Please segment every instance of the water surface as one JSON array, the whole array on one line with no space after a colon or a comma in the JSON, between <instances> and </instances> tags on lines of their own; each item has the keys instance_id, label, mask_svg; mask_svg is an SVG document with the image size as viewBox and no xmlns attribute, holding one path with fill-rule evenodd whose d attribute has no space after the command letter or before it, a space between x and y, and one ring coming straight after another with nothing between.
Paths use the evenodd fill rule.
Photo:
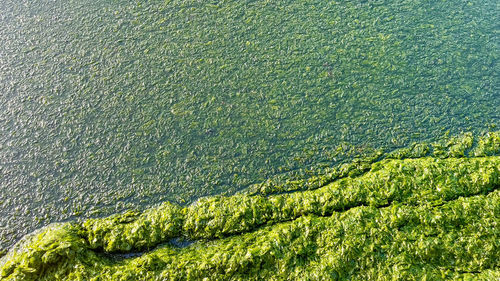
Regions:
<instances>
[{"instance_id":1,"label":"water surface","mask_svg":"<svg viewBox=\"0 0 500 281\"><path fill-rule=\"evenodd\" d=\"M338 149L353 144L361 154L368 147L396 148L416 141L436 139L448 131L453 134L468 131L480 133L500 124L499 57L499 13L497 1L217 1L128 1L48 0L18 1L0 0L0 189L0 248L9 246L26 233L54 221L107 215L129 208L143 209L165 200L188 204L201 196L224 193L229 194L278 174L342 161Z\"/></svg>"}]
</instances>

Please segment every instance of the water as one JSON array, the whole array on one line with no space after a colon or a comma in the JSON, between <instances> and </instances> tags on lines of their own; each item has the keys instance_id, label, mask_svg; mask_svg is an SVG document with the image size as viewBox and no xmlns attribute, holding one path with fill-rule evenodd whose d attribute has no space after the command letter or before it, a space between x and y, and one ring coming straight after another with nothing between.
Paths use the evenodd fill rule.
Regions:
<instances>
[{"instance_id":1,"label":"water","mask_svg":"<svg viewBox=\"0 0 500 281\"><path fill-rule=\"evenodd\" d=\"M0 0L0 216L0 248L9 246L23 235L51 222L111 214L129 208L143 209L165 200L188 204L201 196L233 193L249 185L288 171L341 161L337 153L339 146L354 145L360 153L369 147L395 148L422 140L435 140L449 130L452 134L468 131L480 133L500 124L498 5L492 0L478 2L458 1L280 1L124 1L52 0L16 1Z\"/></svg>"}]
</instances>

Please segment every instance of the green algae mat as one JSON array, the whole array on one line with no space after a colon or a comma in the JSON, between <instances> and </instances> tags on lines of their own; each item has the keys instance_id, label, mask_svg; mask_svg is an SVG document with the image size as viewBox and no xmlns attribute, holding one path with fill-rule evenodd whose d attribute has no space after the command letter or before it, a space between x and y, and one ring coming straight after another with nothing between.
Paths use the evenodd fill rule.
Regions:
<instances>
[{"instance_id":1,"label":"green algae mat","mask_svg":"<svg viewBox=\"0 0 500 281\"><path fill-rule=\"evenodd\" d=\"M500 155L500 132L492 132L474 142L472 134L451 138L447 143L433 144L420 143L386 154L376 153L372 156L335 167L300 184L295 180L281 185L268 181L233 196L219 196L203 198L186 207L170 203L142 212L128 212L104 218L50 225L24 238L0 260L0 277L4 280L451 280L498 280L500 276Z\"/></svg>"},{"instance_id":2,"label":"green algae mat","mask_svg":"<svg viewBox=\"0 0 500 281\"><path fill-rule=\"evenodd\" d=\"M499 30L500 14L498 1L361 0L355 1L306 0L147 0L0 0L0 280L204 280L326 280L382 280L499 279L499 142L500 111Z\"/></svg>"},{"instance_id":3,"label":"green algae mat","mask_svg":"<svg viewBox=\"0 0 500 281\"><path fill-rule=\"evenodd\" d=\"M204 196L232 195L257 184L263 189L304 189L302 182L311 181L311 186L319 186L318 170L329 173L328 169L379 149L388 152L417 143L438 141L448 130L451 137L467 132L482 136L500 126L499 69L499 9L497 0L467 1L390 0L344 1L316 0L233 0L215 1L183 0L0 0L0 250L9 248L26 234L54 222L103 217L129 210L143 211L168 201L184 207Z\"/></svg>"}]
</instances>

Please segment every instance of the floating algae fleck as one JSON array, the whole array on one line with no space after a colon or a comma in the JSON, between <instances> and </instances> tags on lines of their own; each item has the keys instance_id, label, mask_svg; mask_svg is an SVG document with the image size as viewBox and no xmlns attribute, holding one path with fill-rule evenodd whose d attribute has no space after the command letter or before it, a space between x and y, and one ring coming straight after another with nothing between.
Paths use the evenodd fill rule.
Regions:
<instances>
[{"instance_id":1,"label":"floating algae fleck","mask_svg":"<svg viewBox=\"0 0 500 281\"><path fill-rule=\"evenodd\" d=\"M205 198L190 206L184 207L169 203L142 213L131 212L106 218L52 225L28 236L0 260L0 276L6 280L189 280L195 279L218 280L281 280L285 279L308 280L393 280L431 280L454 279L497 280L500 276L500 228L500 165L499 132L493 132L477 139L469 134L443 141L440 150L431 150L437 144L422 144L367 160L354 162L357 168L362 162L362 172L350 174L332 172L322 185L293 192L277 192L266 194L253 191L228 197L221 196ZM177 247L167 242L180 237L195 242L184 247ZM143 255L123 255L142 251ZM115 252L121 258L112 258Z\"/></svg>"}]
</instances>

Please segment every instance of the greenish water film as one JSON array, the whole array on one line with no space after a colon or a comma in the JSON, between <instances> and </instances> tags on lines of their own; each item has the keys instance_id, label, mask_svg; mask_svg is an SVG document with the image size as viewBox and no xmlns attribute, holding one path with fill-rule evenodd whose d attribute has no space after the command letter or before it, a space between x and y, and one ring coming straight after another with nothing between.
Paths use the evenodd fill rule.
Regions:
<instances>
[{"instance_id":1,"label":"greenish water film","mask_svg":"<svg viewBox=\"0 0 500 281\"><path fill-rule=\"evenodd\" d=\"M347 157L341 152L354 145L358 154L370 149L403 147L415 141L435 140L448 131L455 134L465 131L481 134L500 124L499 57L499 10L497 1L149 1L18 1L0 0L0 221L0 248L10 246L23 235L51 222L107 215L131 208L143 209L164 201L187 204L202 196L224 193L230 194L274 176L336 163Z\"/></svg>"}]
</instances>

